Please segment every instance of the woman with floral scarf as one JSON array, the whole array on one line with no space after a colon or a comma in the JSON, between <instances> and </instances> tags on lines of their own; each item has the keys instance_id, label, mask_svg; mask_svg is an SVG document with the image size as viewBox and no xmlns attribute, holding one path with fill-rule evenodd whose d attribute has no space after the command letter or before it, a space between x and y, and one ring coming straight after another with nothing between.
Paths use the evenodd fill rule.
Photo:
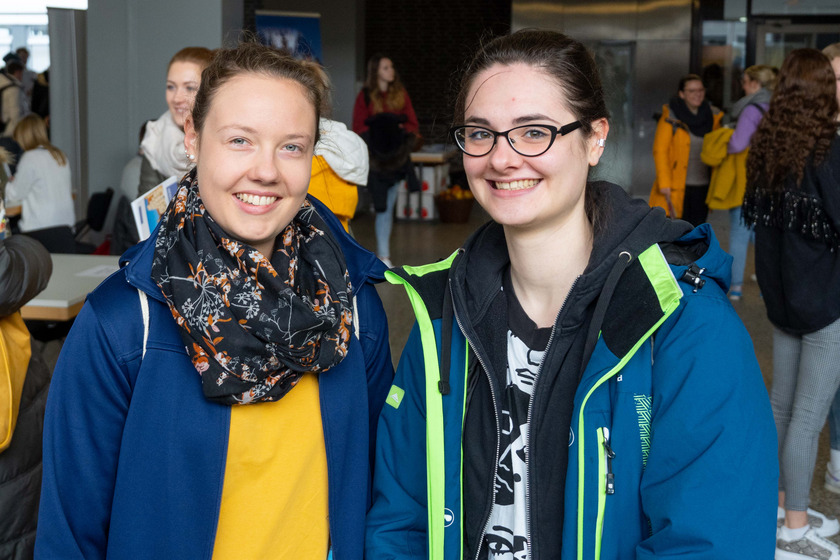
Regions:
<instances>
[{"instance_id":1,"label":"woman with floral scarf","mask_svg":"<svg viewBox=\"0 0 840 560\"><path fill-rule=\"evenodd\" d=\"M336 560L362 558L365 513L369 504L370 459L376 420L393 376L385 315L373 284L382 279L384 267L373 254L359 247L324 206L306 196L314 147L318 140L320 95L316 77L301 63L268 47L250 43L218 51L204 73L192 112L185 122L185 151L195 167L186 175L155 233L122 257L123 267L91 294L68 337L54 375L45 424L44 480L35 557L92 558L326 558L330 552Z\"/></svg>"}]
</instances>

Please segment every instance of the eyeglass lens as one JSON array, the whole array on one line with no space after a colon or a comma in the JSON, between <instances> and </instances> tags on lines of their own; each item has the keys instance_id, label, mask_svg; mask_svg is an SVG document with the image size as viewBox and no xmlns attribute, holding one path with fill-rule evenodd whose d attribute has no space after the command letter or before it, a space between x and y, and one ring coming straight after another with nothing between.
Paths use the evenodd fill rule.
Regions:
<instances>
[{"instance_id":1,"label":"eyeglass lens","mask_svg":"<svg viewBox=\"0 0 840 560\"><path fill-rule=\"evenodd\" d=\"M468 155L477 156L482 156L490 152L494 145L497 136L507 136L509 142L515 151L526 156L540 155L550 147L554 134L550 128L538 125L528 125L510 130L506 134L498 133L482 127L470 126L460 127L456 132L455 136L460 146Z\"/></svg>"}]
</instances>

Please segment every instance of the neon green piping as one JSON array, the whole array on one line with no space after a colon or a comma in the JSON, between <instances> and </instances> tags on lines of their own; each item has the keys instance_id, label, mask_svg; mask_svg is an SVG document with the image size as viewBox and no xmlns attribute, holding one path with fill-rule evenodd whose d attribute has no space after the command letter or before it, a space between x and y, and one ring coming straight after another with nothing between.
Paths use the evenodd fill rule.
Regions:
<instances>
[{"instance_id":1,"label":"neon green piping","mask_svg":"<svg viewBox=\"0 0 840 560\"><path fill-rule=\"evenodd\" d=\"M402 284L406 290L417 320L421 339L425 369L426 421L427 505L429 553L430 560L444 560L445 502L445 464L442 396L439 391L437 382L440 376L437 355L437 346L430 316L420 295L405 279L390 271L386 271L385 276L391 284ZM446 261L420 267L404 267L410 272L426 273L447 268L456 255L454 254Z\"/></svg>"},{"instance_id":2,"label":"neon green piping","mask_svg":"<svg viewBox=\"0 0 840 560\"><path fill-rule=\"evenodd\" d=\"M682 292L661 251L659 245L655 244L650 247L640 254L638 258L652 286L658 297L660 306L663 313L672 301L674 290L682 296Z\"/></svg>"},{"instance_id":3,"label":"neon green piping","mask_svg":"<svg viewBox=\"0 0 840 560\"><path fill-rule=\"evenodd\" d=\"M606 498L606 469L605 465L606 461L604 445L605 440L604 433L604 428L598 428L597 432L598 436L598 480L604 485L598 492L598 510L596 526L595 560L600 559Z\"/></svg>"},{"instance_id":4,"label":"neon green piping","mask_svg":"<svg viewBox=\"0 0 840 560\"><path fill-rule=\"evenodd\" d=\"M578 426L579 445L578 450L578 508L577 531L577 560L583 559L584 482L585 453L584 410L589 398L597 388L620 371L635 354L641 346L677 308L683 294L657 244L646 250L639 258L646 255L643 265L646 274L653 284L652 276L657 279L657 284L654 285L664 314L637 342L625 356L608 372L597 381L589 390L583 400L579 411ZM665 274L669 275L672 281L665 282ZM653 259L652 255L658 255L660 260ZM651 251L656 247L655 253Z\"/></svg>"},{"instance_id":5,"label":"neon green piping","mask_svg":"<svg viewBox=\"0 0 840 560\"><path fill-rule=\"evenodd\" d=\"M464 486L463 479L463 467L464 463L463 442L463 435L461 441L460 481L460 536L460 553L458 558L463 558L464 552L463 547L464 537L464 499L463 490ZM461 434L463 431L465 422L466 408L467 386L469 367L468 359L469 355L469 342L465 342L465 356L464 379L464 391L462 409L462 419Z\"/></svg>"}]
</instances>

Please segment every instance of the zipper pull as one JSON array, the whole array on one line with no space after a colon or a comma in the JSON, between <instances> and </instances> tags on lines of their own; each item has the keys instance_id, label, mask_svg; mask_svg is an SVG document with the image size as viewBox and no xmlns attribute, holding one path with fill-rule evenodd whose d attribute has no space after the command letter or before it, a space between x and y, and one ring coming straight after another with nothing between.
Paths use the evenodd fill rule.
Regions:
<instances>
[{"instance_id":1,"label":"zipper pull","mask_svg":"<svg viewBox=\"0 0 840 560\"><path fill-rule=\"evenodd\" d=\"M604 435L606 436L603 443L606 454L607 460L606 487L606 494L611 495L615 493L614 473L612 471L612 461L615 457L615 453L609 444L609 435Z\"/></svg>"}]
</instances>

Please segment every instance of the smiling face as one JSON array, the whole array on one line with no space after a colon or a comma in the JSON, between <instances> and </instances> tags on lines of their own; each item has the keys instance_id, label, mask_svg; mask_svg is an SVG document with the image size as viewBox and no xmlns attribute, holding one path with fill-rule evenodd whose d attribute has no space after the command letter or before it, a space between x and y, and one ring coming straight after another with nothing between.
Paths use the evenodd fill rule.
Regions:
<instances>
[{"instance_id":1,"label":"smiling face","mask_svg":"<svg viewBox=\"0 0 840 560\"><path fill-rule=\"evenodd\" d=\"M316 132L316 112L303 87L293 80L254 74L241 74L227 81L214 94L201 131L195 130L192 120L188 119L185 128L185 145L188 152L196 156L200 195L209 214L232 237L257 249L265 255L270 255L276 238L296 215L307 193Z\"/></svg>"},{"instance_id":2,"label":"smiling face","mask_svg":"<svg viewBox=\"0 0 840 560\"><path fill-rule=\"evenodd\" d=\"M196 63L185 61L176 61L171 64L167 74L166 87L166 101L170 112L176 124L183 129L185 121L191 110L199 86L202 68Z\"/></svg>"},{"instance_id":3,"label":"smiling face","mask_svg":"<svg viewBox=\"0 0 840 560\"><path fill-rule=\"evenodd\" d=\"M702 82L698 80L690 80L685 83L684 89L679 92L679 97L684 100L689 109L694 112L701 106L705 98L705 88Z\"/></svg>"},{"instance_id":4,"label":"smiling face","mask_svg":"<svg viewBox=\"0 0 840 560\"><path fill-rule=\"evenodd\" d=\"M593 122L593 134L586 139L580 129L563 136L558 135L547 152L537 157L525 157L514 151L506 139L500 136L491 151L483 157L464 156L464 167L474 196L494 220L508 228L537 229L561 227L570 220L585 220L584 196L589 167L597 164L604 149L596 144L598 139L606 138L609 126L605 118ZM578 120L566 107L564 94L556 81L542 70L520 63L512 65L494 65L476 75L468 92L464 123L501 131L528 124L551 125L558 128Z\"/></svg>"}]
</instances>

